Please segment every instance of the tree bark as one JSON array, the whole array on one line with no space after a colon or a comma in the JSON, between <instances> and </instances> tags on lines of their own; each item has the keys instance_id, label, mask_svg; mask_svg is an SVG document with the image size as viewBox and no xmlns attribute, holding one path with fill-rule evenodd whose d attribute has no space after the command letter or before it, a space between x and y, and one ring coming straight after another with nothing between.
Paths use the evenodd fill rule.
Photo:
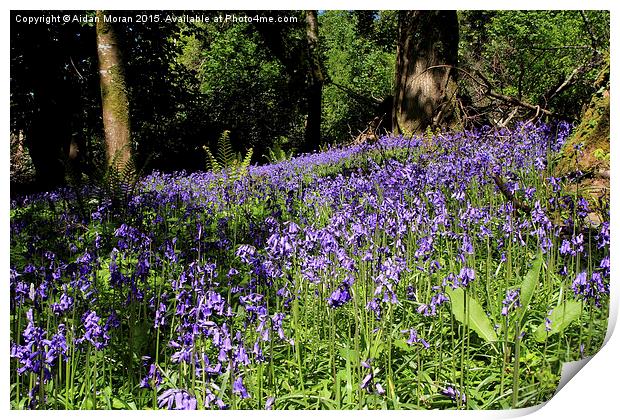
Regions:
<instances>
[{"instance_id":1,"label":"tree bark","mask_svg":"<svg viewBox=\"0 0 620 420\"><path fill-rule=\"evenodd\" d=\"M112 166L121 172L131 160L131 139L129 109L123 62L115 30L113 24L105 21L104 17L107 12L101 11L96 11L97 18L96 29L102 104L103 122L105 135L106 155L108 166Z\"/></svg>"},{"instance_id":2,"label":"tree bark","mask_svg":"<svg viewBox=\"0 0 620 420\"><path fill-rule=\"evenodd\" d=\"M307 97L308 113L305 131L305 142L304 146L307 151L313 150L320 144L321 136L322 89L325 79L321 66L318 47L319 39L319 32L317 14L316 10L306 11L306 33L308 48L308 82Z\"/></svg>"},{"instance_id":3,"label":"tree bark","mask_svg":"<svg viewBox=\"0 0 620 420\"><path fill-rule=\"evenodd\" d=\"M458 21L456 11L401 11L399 17L399 37L397 51L395 90L392 118L392 128L395 134L412 134L424 132L427 127L454 128L459 121L456 104L457 76L454 68L457 64L459 35Z\"/></svg>"}]
</instances>

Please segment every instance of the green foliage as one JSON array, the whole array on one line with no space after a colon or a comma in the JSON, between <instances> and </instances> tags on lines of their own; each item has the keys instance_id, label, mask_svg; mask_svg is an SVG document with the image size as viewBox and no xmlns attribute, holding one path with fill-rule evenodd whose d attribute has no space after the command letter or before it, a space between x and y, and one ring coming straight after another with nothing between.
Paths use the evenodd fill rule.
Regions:
<instances>
[{"instance_id":1,"label":"green foliage","mask_svg":"<svg viewBox=\"0 0 620 420\"><path fill-rule=\"evenodd\" d=\"M110 164L105 171L100 185L104 194L111 198L112 202L120 208L124 210L133 196L138 182L140 178L140 173L132 160L128 160L124 165L118 165L117 162L119 154L117 153Z\"/></svg>"},{"instance_id":2,"label":"green foliage","mask_svg":"<svg viewBox=\"0 0 620 420\"><path fill-rule=\"evenodd\" d=\"M179 60L197 73L205 113L214 124L214 131L218 132L227 127L236 137L243 140L245 146L260 150L273 143L281 136L290 136L295 132L290 130L297 115L298 102L304 99L289 91L289 77L283 64L271 54L251 24L238 23L227 27L219 24L204 25L199 34L185 40L186 46Z\"/></svg>"},{"instance_id":3,"label":"green foliage","mask_svg":"<svg viewBox=\"0 0 620 420\"><path fill-rule=\"evenodd\" d=\"M497 91L533 104L539 104L556 112L576 118L580 113L582 105L588 101L591 94L591 86L597 72L593 68L568 89L556 96L552 94L575 69L588 62L596 51L609 49L609 13L604 11L585 11L583 17L579 11L506 11L460 11L461 37L459 51L459 62L461 66L475 68L481 71ZM459 75L465 83L470 81L463 75Z\"/></svg>"},{"instance_id":4,"label":"green foliage","mask_svg":"<svg viewBox=\"0 0 620 420\"><path fill-rule=\"evenodd\" d=\"M232 149L229 130L225 130L218 139L217 148L217 159L206 145L202 147L207 156L207 165L206 169L215 172L226 171L230 179L235 180L246 175L253 153L253 148L248 149L244 157L239 153L234 153Z\"/></svg>"},{"instance_id":5,"label":"green foliage","mask_svg":"<svg viewBox=\"0 0 620 420\"><path fill-rule=\"evenodd\" d=\"M267 153L263 155L267 160L268 162L272 163L276 163L285 161L291 159L294 153L294 149L287 152L280 145L276 143L273 147L267 147Z\"/></svg>"},{"instance_id":6,"label":"green foliage","mask_svg":"<svg viewBox=\"0 0 620 420\"><path fill-rule=\"evenodd\" d=\"M457 321L476 332L478 336L487 342L495 342L498 338L492 323L482 307L474 298L466 294L462 288L454 289L447 287L446 293L450 299L451 310L454 317Z\"/></svg>"},{"instance_id":7,"label":"green foliage","mask_svg":"<svg viewBox=\"0 0 620 420\"><path fill-rule=\"evenodd\" d=\"M610 154L609 152L605 152L604 150L599 148L599 149L594 150L593 155L596 159L604 161L608 163L609 165L610 159Z\"/></svg>"},{"instance_id":8,"label":"green foliage","mask_svg":"<svg viewBox=\"0 0 620 420\"><path fill-rule=\"evenodd\" d=\"M539 251L536 259L533 264L532 268L529 270L521 284L520 291L520 302L522 306L520 310L519 321L522 320L526 312L538 285L540 273L543 262L543 254Z\"/></svg>"},{"instance_id":9,"label":"green foliage","mask_svg":"<svg viewBox=\"0 0 620 420\"><path fill-rule=\"evenodd\" d=\"M79 211L84 219L88 220L92 212L96 211L98 206L105 202L110 201L114 213L121 218L125 214L129 203L135 195L140 180L144 173L144 169L148 166L149 158L139 169L132 158L123 165L119 165L120 149L112 159L110 165L101 164L92 171L87 173L82 172L70 162L65 161L65 182L74 192Z\"/></svg>"},{"instance_id":10,"label":"green foliage","mask_svg":"<svg viewBox=\"0 0 620 420\"><path fill-rule=\"evenodd\" d=\"M548 332L546 329L546 323L544 322L538 327L534 334L536 340L540 342L544 341L549 336L564 331L571 323L579 318L583 312L582 303L572 300L567 300L552 309L551 313L548 317L551 322L550 329Z\"/></svg>"},{"instance_id":11,"label":"green foliage","mask_svg":"<svg viewBox=\"0 0 620 420\"><path fill-rule=\"evenodd\" d=\"M367 31L369 38L364 37L359 31L358 16L346 11L326 11L319 16L322 55L329 82L323 88L323 135L330 142L342 142L357 135L376 114L378 107L382 100L390 96L393 88L395 49L387 48L371 38L381 36L375 31L384 26L379 18ZM384 12L381 18L393 23L395 16Z\"/></svg>"}]
</instances>

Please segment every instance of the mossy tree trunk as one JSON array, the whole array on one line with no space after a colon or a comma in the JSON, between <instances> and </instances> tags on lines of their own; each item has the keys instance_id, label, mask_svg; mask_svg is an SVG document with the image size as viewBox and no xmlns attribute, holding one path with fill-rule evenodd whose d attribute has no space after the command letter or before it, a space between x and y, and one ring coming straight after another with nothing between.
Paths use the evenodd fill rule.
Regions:
<instances>
[{"instance_id":1,"label":"mossy tree trunk","mask_svg":"<svg viewBox=\"0 0 620 420\"><path fill-rule=\"evenodd\" d=\"M456 71L459 36L459 29L456 11L401 11L399 15L399 36L397 50L395 89L392 118L392 128L395 134L411 134L424 132L428 127L434 128L439 127L446 128L455 126L458 122L456 102Z\"/></svg>"},{"instance_id":2,"label":"mossy tree trunk","mask_svg":"<svg viewBox=\"0 0 620 420\"><path fill-rule=\"evenodd\" d=\"M317 148L320 143L321 137L322 89L325 80L321 66L319 54L319 31L317 13L315 10L306 11L306 33L308 49L308 80L307 99L308 113L305 131L305 149L309 151Z\"/></svg>"},{"instance_id":3,"label":"mossy tree trunk","mask_svg":"<svg viewBox=\"0 0 620 420\"><path fill-rule=\"evenodd\" d=\"M115 30L113 24L105 22L104 16L109 12L96 11L97 20L96 27L102 107L107 162L109 166L113 166L121 172L131 160L131 138L129 108L123 62Z\"/></svg>"}]
</instances>

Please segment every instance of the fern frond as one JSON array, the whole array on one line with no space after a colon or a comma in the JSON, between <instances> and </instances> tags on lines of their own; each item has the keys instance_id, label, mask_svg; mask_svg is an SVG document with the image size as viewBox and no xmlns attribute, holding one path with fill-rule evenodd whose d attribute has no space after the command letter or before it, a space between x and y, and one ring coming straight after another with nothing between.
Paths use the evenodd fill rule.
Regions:
<instances>
[{"instance_id":1,"label":"fern frond","mask_svg":"<svg viewBox=\"0 0 620 420\"><path fill-rule=\"evenodd\" d=\"M221 167L219 162L217 160L213 155L207 146L203 146L203 148L207 156L206 168L208 171L217 172L221 171Z\"/></svg>"},{"instance_id":2,"label":"fern frond","mask_svg":"<svg viewBox=\"0 0 620 420\"><path fill-rule=\"evenodd\" d=\"M245 157L244 158L240 165L240 166L244 171L245 172L250 165L252 156L253 154L253 148L250 148L246 153Z\"/></svg>"},{"instance_id":3,"label":"fern frond","mask_svg":"<svg viewBox=\"0 0 620 420\"><path fill-rule=\"evenodd\" d=\"M230 130L224 130L222 134L218 140L218 159L222 167L228 167L232 165L234 161L235 156L233 152L230 140Z\"/></svg>"}]
</instances>

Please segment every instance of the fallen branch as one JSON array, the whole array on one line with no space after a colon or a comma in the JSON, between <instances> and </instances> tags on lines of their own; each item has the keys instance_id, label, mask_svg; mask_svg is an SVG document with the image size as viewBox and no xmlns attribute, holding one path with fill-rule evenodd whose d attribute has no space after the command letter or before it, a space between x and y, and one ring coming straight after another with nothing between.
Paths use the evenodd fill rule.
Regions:
<instances>
[{"instance_id":1,"label":"fallen branch","mask_svg":"<svg viewBox=\"0 0 620 420\"><path fill-rule=\"evenodd\" d=\"M528 215L531 211L531 207L524 203L514 196L514 195L508 188L500 177L496 174L492 173L491 175L495 183L504 197L511 203L512 203L515 210L519 210Z\"/></svg>"},{"instance_id":2,"label":"fallen branch","mask_svg":"<svg viewBox=\"0 0 620 420\"><path fill-rule=\"evenodd\" d=\"M578 67L574 69L568 77L564 81L560 86L556 88L554 92L549 95L545 95L546 101L550 100L564 90L571 86L575 84L578 78L602 62L601 56L596 54L592 58L585 63Z\"/></svg>"},{"instance_id":3,"label":"fallen branch","mask_svg":"<svg viewBox=\"0 0 620 420\"><path fill-rule=\"evenodd\" d=\"M538 105L534 105L510 96L505 95L494 92L490 89L485 93L490 97L518 106L532 110L550 116L558 118L562 118L562 116L553 112L543 108Z\"/></svg>"},{"instance_id":4,"label":"fallen branch","mask_svg":"<svg viewBox=\"0 0 620 420\"><path fill-rule=\"evenodd\" d=\"M494 91L491 83L479 70L475 70L477 78L467 71L458 67L450 65L437 65L426 68L429 70L435 68L451 68L461 72L466 75L479 85L485 88L484 94L489 97L517 106L541 113L556 118L565 118L565 117L541 107L540 105L534 105L514 97L498 93Z\"/></svg>"},{"instance_id":5,"label":"fallen branch","mask_svg":"<svg viewBox=\"0 0 620 420\"><path fill-rule=\"evenodd\" d=\"M498 124L499 127L506 127L508 124L514 117L517 113L519 109L518 107L515 107L511 113L506 119L502 120L499 121Z\"/></svg>"}]
</instances>

